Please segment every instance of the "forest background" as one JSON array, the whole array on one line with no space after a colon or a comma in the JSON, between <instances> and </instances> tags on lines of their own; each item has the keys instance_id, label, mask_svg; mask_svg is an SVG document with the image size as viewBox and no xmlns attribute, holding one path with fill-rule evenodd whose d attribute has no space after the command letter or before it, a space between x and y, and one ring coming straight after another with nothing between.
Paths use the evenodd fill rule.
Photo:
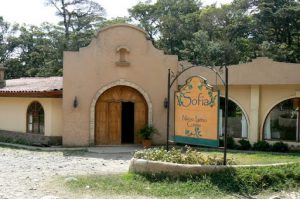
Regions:
<instances>
[{"instance_id":1,"label":"forest background","mask_svg":"<svg viewBox=\"0 0 300 199\"><path fill-rule=\"evenodd\" d=\"M12 24L0 16L0 62L7 66L6 78L10 79L22 77L34 77L63 76L63 51L76 51L80 48L88 45L97 30L112 24L125 23L139 26L147 32L149 38L157 48L161 49L167 54L178 55L180 60L187 60L193 64L210 66L223 65L229 65L247 62L259 56L266 56L280 62L300 63L300 2L296 0L235 0L231 3L220 6L215 4L204 6L197 0L157 0L154 4L149 1L139 3L129 9L129 16L110 19L105 18L105 10L100 4L92 0L40 0L45 2L46 6L53 6L56 10L56 14L61 20L56 24L44 22L40 25Z\"/></svg>"}]
</instances>

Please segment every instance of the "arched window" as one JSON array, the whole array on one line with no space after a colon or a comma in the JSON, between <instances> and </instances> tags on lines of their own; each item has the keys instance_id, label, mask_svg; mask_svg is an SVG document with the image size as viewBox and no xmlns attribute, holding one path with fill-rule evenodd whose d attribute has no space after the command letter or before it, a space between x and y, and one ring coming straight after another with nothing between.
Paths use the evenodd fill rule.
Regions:
<instances>
[{"instance_id":1,"label":"arched window","mask_svg":"<svg viewBox=\"0 0 300 199\"><path fill-rule=\"evenodd\" d=\"M294 99L289 99L282 102L278 104L274 107L273 108L268 115L264 123L264 139L267 140L271 140L294 141L299 141L299 114L300 98L292 98Z\"/></svg>"},{"instance_id":2,"label":"arched window","mask_svg":"<svg viewBox=\"0 0 300 199\"><path fill-rule=\"evenodd\" d=\"M42 106L39 102L32 102L29 106L27 110L27 132L30 133L44 134L44 110Z\"/></svg>"},{"instance_id":3,"label":"arched window","mask_svg":"<svg viewBox=\"0 0 300 199\"><path fill-rule=\"evenodd\" d=\"M248 126L247 121L245 115L240 107L234 102L230 100L228 102L228 136L236 138L247 138L248 136ZM220 110L219 117L219 124L220 124L219 128L220 136L223 136L225 128L224 129L225 109L225 99L224 97L220 97L220 105L219 112Z\"/></svg>"}]
</instances>

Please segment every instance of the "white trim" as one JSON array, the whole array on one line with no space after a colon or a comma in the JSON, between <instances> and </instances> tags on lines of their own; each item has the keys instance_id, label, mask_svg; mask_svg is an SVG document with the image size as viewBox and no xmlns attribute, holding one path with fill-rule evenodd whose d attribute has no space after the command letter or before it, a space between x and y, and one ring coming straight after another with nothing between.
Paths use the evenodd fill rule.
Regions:
<instances>
[{"instance_id":1,"label":"white trim","mask_svg":"<svg viewBox=\"0 0 300 199\"><path fill-rule=\"evenodd\" d=\"M95 108L98 98L107 90L113 87L118 86L126 86L131 87L137 90L144 98L147 104L148 108L148 124L151 125L152 125L153 118L152 120L153 110L152 103L149 96L141 87L134 83L128 81L124 79L121 79L114 82L107 84L97 91L94 97L90 106L90 122L89 143L90 145L94 145L95 131Z\"/></svg>"}]
</instances>

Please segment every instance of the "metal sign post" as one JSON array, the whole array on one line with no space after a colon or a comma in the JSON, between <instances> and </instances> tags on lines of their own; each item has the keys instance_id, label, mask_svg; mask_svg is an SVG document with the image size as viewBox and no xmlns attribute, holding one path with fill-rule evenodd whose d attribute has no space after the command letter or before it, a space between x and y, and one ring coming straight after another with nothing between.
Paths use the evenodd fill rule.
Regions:
<instances>
[{"instance_id":1,"label":"metal sign post","mask_svg":"<svg viewBox=\"0 0 300 199\"><path fill-rule=\"evenodd\" d=\"M169 122L170 118L169 120L170 114L170 87L171 89L170 82L170 69L168 69L168 89L167 104L167 145L166 147L168 152L169 150Z\"/></svg>"},{"instance_id":2,"label":"metal sign post","mask_svg":"<svg viewBox=\"0 0 300 199\"><path fill-rule=\"evenodd\" d=\"M228 68L225 64L225 82L223 79L218 71L217 71L212 67L205 67L213 71L216 75L222 82L225 88L225 123L224 142L224 160L223 164L226 165L227 163L227 147L228 121ZM182 70L180 71L175 75L172 73L171 69L168 69L168 85L167 89L168 95L167 101L168 99L167 106L167 132L166 147L168 151L169 149L169 134L170 114L170 91L172 86L176 80L181 74L190 69L196 67L203 67L205 66L195 66L193 65L186 68L185 69L182 65ZM172 80L170 79L173 78Z\"/></svg>"},{"instance_id":3,"label":"metal sign post","mask_svg":"<svg viewBox=\"0 0 300 199\"><path fill-rule=\"evenodd\" d=\"M224 126L225 130L224 135L224 157L223 161L224 160L223 164L226 165L227 163L227 145L228 129L228 68L229 67L225 66L225 122Z\"/></svg>"}]
</instances>

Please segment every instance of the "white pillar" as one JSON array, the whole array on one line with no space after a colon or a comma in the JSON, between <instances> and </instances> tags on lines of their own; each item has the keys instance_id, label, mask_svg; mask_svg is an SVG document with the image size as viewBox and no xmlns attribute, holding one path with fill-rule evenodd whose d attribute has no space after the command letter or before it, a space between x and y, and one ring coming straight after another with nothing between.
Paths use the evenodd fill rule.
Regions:
<instances>
[{"instance_id":1,"label":"white pillar","mask_svg":"<svg viewBox=\"0 0 300 199\"><path fill-rule=\"evenodd\" d=\"M251 143L257 142L259 139L259 117L260 99L260 89L259 85L252 85L251 88L250 107L250 125L248 138Z\"/></svg>"},{"instance_id":2,"label":"white pillar","mask_svg":"<svg viewBox=\"0 0 300 199\"><path fill-rule=\"evenodd\" d=\"M242 128L242 136L241 134L242 138L248 138L247 130L248 128L246 119L244 115L245 114L242 114L242 118L241 122Z\"/></svg>"}]
</instances>

